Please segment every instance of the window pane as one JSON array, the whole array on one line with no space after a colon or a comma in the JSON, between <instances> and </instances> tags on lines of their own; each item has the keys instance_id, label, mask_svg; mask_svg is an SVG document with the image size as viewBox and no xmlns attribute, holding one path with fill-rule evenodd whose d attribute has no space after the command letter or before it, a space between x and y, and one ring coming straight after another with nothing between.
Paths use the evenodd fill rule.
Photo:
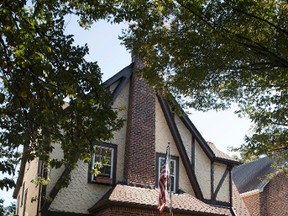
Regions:
<instances>
[{"instance_id":1,"label":"window pane","mask_svg":"<svg viewBox=\"0 0 288 216\"><path fill-rule=\"evenodd\" d=\"M106 148L102 149L102 154L105 158L107 158L105 157L110 158L112 153L112 149L109 149Z\"/></svg>"},{"instance_id":2,"label":"window pane","mask_svg":"<svg viewBox=\"0 0 288 216\"><path fill-rule=\"evenodd\" d=\"M105 176L109 176L110 178L111 168L110 166L103 166L101 170L101 173L98 175Z\"/></svg>"},{"instance_id":3,"label":"window pane","mask_svg":"<svg viewBox=\"0 0 288 216\"><path fill-rule=\"evenodd\" d=\"M175 177L174 176L170 176L171 190L173 192L175 192Z\"/></svg>"},{"instance_id":4,"label":"window pane","mask_svg":"<svg viewBox=\"0 0 288 216\"><path fill-rule=\"evenodd\" d=\"M96 147L95 152L95 154L100 155L101 155L102 148L100 147Z\"/></svg>"},{"instance_id":5,"label":"window pane","mask_svg":"<svg viewBox=\"0 0 288 216\"><path fill-rule=\"evenodd\" d=\"M99 146L98 145L95 149L94 160L92 166L94 168L98 168L100 172L98 175L101 176L106 176L112 178L112 165L113 149L111 148ZM96 177L94 176L93 175L92 180L96 180ZM101 164L101 167L97 166L97 164Z\"/></svg>"},{"instance_id":6,"label":"window pane","mask_svg":"<svg viewBox=\"0 0 288 216\"><path fill-rule=\"evenodd\" d=\"M162 167L163 166L165 162L165 158L160 158L160 167Z\"/></svg>"},{"instance_id":7,"label":"window pane","mask_svg":"<svg viewBox=\"0 0 288 216\"><path fill-rule=\"evenodd\" d=\"M171 190L172 192L176 192L176 160L172 159L170 159L170 178ZM159 159L158 163L159 163L158 175L160 178L161 167L164 165L165 161L165 157L159 157Z\"/></svg>"},{"instance_id":8,"label":"window pane","mask_svg":"<svg viewBox=\"0 0 288 216\"><path fill-rule=\"evenodd\" d=\"M170 175L174 175L175 167L175 161L174 160L170 160Z\"/></svg>"},{"instance_id":9,"label":"window pane","mask_svg":"<svg viewBox=\"0 0 288 216\"><path fill-rule=\"evenodd\" d=\"M95 158L94 160L96 162L94 163L99 162L103 159L101 159L101 155L95 155L94 159Z\"/></svg>"}]
</instances>

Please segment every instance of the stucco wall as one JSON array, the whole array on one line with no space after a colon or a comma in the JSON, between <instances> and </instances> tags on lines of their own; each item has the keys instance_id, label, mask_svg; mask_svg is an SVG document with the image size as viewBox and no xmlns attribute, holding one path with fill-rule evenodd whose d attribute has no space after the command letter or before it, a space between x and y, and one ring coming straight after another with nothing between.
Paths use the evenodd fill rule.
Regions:
<instances>
[{"instance_id":1,"label":"stucco wall","mask_svg":"<svg viewBox=\"0 0 288 216\"><path fill-rule=\"evenodd\" d=\"M37 178L38 176L37 170L38 172L38 159L34 159L34 160L25 164L25 171L23 180L22 185L20 188L19 193L17 196L17 201L20 201L17 203L18 207L18 215L23 215L24 206L24 202L22 204L22 199L24 201L24 197L23 197L27 188L28 188L27 198L26 203L26 210L24 215L27 216L35 216L37 211L37 200L36 200L32 202L32 199L34 199L38 197L38 195L39 187L35 184L30 181ZM24 189L23 191L23 187L24 185Z\"/></svg>"},{"instance_id":2,"label":"stucco wall","mask_svg":"<svg viewBox=\"0 0 288 216\"><path fill-rule=\"evenodd\" d=\"M47 174L48 175L47 177L49 181L49 183L46 187L46 194L48 195L52 189L55 185L57 181L63 172L65 168L64 166L59 167L61 168L49 170ZM64 155L63 156L63 152L61 148L61 145L59 144L54 143L53 146L54 149L53 150L50 155L50 158L53 159L62 159Z\"/></svg>"},{"instance_id":3,"label":"stucco wall","mask_svg":"<svg viewBox=\"0 0 288 216\"><path fill-rule=\"evenodd\" d=\"M184 124L181 120L178 115L175 115L175 122L178 129L183 143L189 159L191 164L192 157L191 159L191 153L192 149L191 145L192 143L192 135L191 133Z\"/></svg>"},{"instance_id":4,"label":"stucco wall","mask_svg":"<svg viewBox=\"0 0 288 216\"><path fill-rule=\"evenodd\" d=\"M219 201L228 202L230 201L229 192L229 173L228 173L217 195L216 200ZM226 170L227 165L219 163L214 163L214 189L215 191L222 177Z\"/></svg>"},{"instance_id":5,"label":"stucco wall","mask_svg":"<svg viewBox=\"0 0 288 216\"><path fill-rule=\"evenodd\" d=\"M197 141L195 141L195 173L201 190L205 199L211 199L211 173L210 175L211 169L211 164L210 160L202 149Z\"/></svg>"},{"instance_id":6,"label":"stucco wall","mask_svg":"<svg viewBox=\"0 0 288 216\"><path fill-rule=\"evenodd\" d=\"M164 114L157 98L155 105L155 113L156 111L155 120L155 125L156 125L155 129L156 131L155 136L156 148L156 152L164 153L166 152L166 148L169 142L170 144L170 149L171 153L178 152L178 151L171 133L166 121Z\"/></svg>"},{"instance_id":7,"label":"stucco wall","mask_svg":"<svg viewBox=\"0 0 288 216\"><path fill-rule=\"evenodd\" d=\"M129 89L130 85L129 82L128 82L116 99L112 107L118 110L118 114L119 118L121 118L125 120L123 127L118 131L114 134L114 138L109 141L110 142L114 144L117 144L118 148L117 163L116 182L119 181L123 181L124 177L124 162L125 146L126 140L127 120L127 115L129 96Z\"/></svg>"},{"instance_id":8,"label":"stucco wall","mask_svg":"<svg viewBox=\"0 0 288 216\"><path fill-rule=\"evenodd\" d=\"M156 126L155 130L156 130L155 136L156 148L156 152L163 153L165 153L168 142L170 143L170 151L171 155L179 157L179 189L180 189L194 196L195 196L193 189L187 175L175 143L169 128L166 121L165 117L158 100L156 100ZM184 139L187 139L186 135ZM183 135L186 133L182 133Z\"/></svg>"},{"instance_id":9,"label":"stucco wall","mask_svg":"<svg viewBox=\"0 0 288 216\"><path fill-rule=\"evenodd\" d=\"M67 188L62 188L59 192L49 208L49 210L55 211L59 211L79 213L88 213L88 209L94 205L105 193L109 190L110 186L108 186L97 184L88 184L88 165L80 161L75 169L71 173L71 179L70 183Z\"/></svg>"},{"instance_id":10,"label":"stucco wall","mask_svg":"<svg viewBox=\"0 0 288 216\"><path fill-rule=\"evenodd\" d=\"M97 184L92 184L88 183L88 165L80 161L77 165L76 169L71 172L71 181L68 187L61 189L52 203L49 210L54 211L62 211L80 213L88 213L87 210L93 206L111 187L109 186ZM124 154L126 138L126 120L123 127L115 133L114 138L108 141L106 141L118 145L117 154L117 161L116 182L123 181L124 159ZM129 86L129 82L125 87L116 99L113 105L113 108L118 109L118 113L120 118L127 119L128 96ZM49 185L48 192L55 184L55 183L61 174L63 170L61 171L60 169L51 171L51 184ZM61 150L58 145L57 151L53 152L54 157L61 157Z\"/></svg>"}]
</instances>

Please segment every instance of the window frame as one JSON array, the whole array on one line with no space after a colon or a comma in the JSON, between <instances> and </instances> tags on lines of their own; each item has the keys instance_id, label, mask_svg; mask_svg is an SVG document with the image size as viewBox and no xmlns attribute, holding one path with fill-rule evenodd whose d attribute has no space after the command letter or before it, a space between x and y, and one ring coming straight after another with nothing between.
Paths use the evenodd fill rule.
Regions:
<instances>
[{"instance_id":1,"label":"window frame","mask_svg":"<svg viewBox=\"0 0 288 216\"><path fill-rule=\"evenodd\" d=\"M23 211L23 216L27 215L26 214L27 201L28 195L28 187L27 189L26 187L24 196Z\"/></svg>"},{"instance_id":2,"label":"window frame","mask_svg":"<svg viewBox=\"0 0 288 216\"><path fill-rule=\"evenodd\" d=\"M21 198L21 202L20 207L22 207L24 202L24 198L25 188L25 180L22 185L22 189Z\"/></svg>"},{"instance_id":3,"label":"window frame","mask_svg":"<svg viewBox=\"0 0 288 216\"><path fill-rule=\"evenodd\" d=\"M116 181L117 159L117 145L110 143L101 143L103 144L96 145L95 148L99 147L100 148L106 149L110 149L112 150L111 155L111 162L110 164L111 168L110 172L110 176L102 175L101 174L101 173L95 177L94 176L91 172L95 163L95 153L92 154L92 160L90 164L89 165L88 178L88 182L94 184L98 184L115 185Z\"/></svg>"},{"instance_id":4,"label":"window frame","mask_svg":"<svg viewBox=\"0 0 288 216\"><path fill-rule=\"evenodd\" d=\"M170 155L170 164L172 160L173 162L174 160L174 169L177 169L175 170L174 171L174 183L175 187L173 191L171 190L172 193L177 193L179 189L179 158L178 156ZM156 158L157 162L156 169L156 187L159 188L159 183L160 171L161 167L160 162L161 159L165 159L166 155L167 154L161 153L156 153ZM171 166L169 166L170 168L171 169ZM171 170L170 171L171 174Z\"/></svg>"}]
</instances>

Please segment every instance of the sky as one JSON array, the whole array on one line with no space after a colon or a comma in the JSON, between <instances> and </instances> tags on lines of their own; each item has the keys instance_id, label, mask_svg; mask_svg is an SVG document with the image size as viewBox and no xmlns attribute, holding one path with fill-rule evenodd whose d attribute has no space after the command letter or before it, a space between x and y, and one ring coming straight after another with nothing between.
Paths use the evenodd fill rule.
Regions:
<instances>
[{"instance_id":1,"label":"sky","mask_svg":"<svg viewBox=\"0 0 288 216\"><path fill-rule=\"evenodd\" d=\"M77 18L70 16L67 20L66 32L75 35L75 43L81 45L88 44L90 52L86 59L90 61L97 61L103 74L103 82L131 63L131 54L127 51L118 38L121 33L122 28L126 28L125 24L117 25L113 25L102 21L92 26L92 28L88 31L77 27ZM205 112L205 113L192 110L189 110L190 115L189 116L192 121L204 138L206 140L214 143L219 150L231 155L232 153L227 150L228 145L236 147L241 145L244 141L243 139L246 133L248 134L250 126L250 119L240 118L233 111L238 107L234 106L234 109L219 112L213 111Z\"/></svg>"},{"instance_id":2,"label":"sky","mask_svg":"<svg viewBox=\"0 0 288 216\"><path fill-rule=\"evenodd\" d=\"M90 51L88 56L85 59L89 61L96 61L100 67L103 74L103 82L131 63L131 54L127 51L118 38L123 28L125 28L125 24L117 25L113 25L103 21L94 24L90 30L85 30L78 27L76 17L67 17L66 34L74 34L75 44L82 45L87 43ZM238 147L245 141L243 139L245 135L249 133L250 123L248 119L238 118L236 114L234 114L232 108L231 110L221 111L222 112L211 111L203 113L189 110L190 115L189 116L191 120L204 138L206 140L214 143L218 149L230 155L234 154L227 150L228 146ZM4 205L8 205L13 201L12 196L13 190L7 191L0 191L0 197L5 199Z\"/></svg>"}]
</instances>

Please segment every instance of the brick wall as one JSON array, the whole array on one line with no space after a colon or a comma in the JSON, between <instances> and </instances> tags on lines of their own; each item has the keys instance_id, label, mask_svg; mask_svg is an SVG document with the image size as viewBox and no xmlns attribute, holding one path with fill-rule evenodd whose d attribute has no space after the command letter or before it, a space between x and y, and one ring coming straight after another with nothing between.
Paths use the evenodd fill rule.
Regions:
<instances>
[{"instance_id":1,"label":"brick wall","mask_svg":"<svg viewBox=\"0 0 288 216\"><path fill-rule=\"evenodd\" d=\"M271 179L269 183L264 188L263 192L243 197L245 204L248 209L251 216L288 216L288 178L286 174L280 172L280 174Z\"/></svg>"},{"instance_id":2,"label":"brick wall","mask_svg":"<svg viewBox=\"0 0 288 216\"><path fill-rule=\"evenodd\" d=\"M163 212L160 214L156 208L154 209L148 209L133 207L124 207L112 206L114 207L107 208L101 211L96 213L95 216L137 216L159 216L157 215L166 216L170 216L169 212ZM173 216L191 216L191 212L190 214L181 213L177 213L173 212ZM198 215L196 214L192 214L196 216Z\"/></svg>"},{"instance_id":3,"label":"brick wall","mask_svg":"<svg viewBox=\"0 0 288 216\"><path fill-rule=\"evenodd\" d=\"M260 193L255 193L257 194L254 194L250 196L246 196L242 198L251 216L260 216L260 202L261 204L260 197Z\"/></svg>"},{"instance_id":4,"label":"brick wall","mask_svg":"<svg viewBox=\"0 0 288 216\"><path fill-rule=\"evenodd\" d=\"M125 160L124 177L129 185L148 187L155 187L156 169L155 138L155 100L156 96L154 92L146 83L146 82L138 78L134 73L131 79L128 111L127 134L125 154Z\"/></svg>"},{"instance_id":5,"label":"brick wall","mask_svg":"<svg viewBox=\"0 0 288 216\"><path fill-rule=\"evenodd\" d=\"M266 186L264 191L266 195L266 201L267 211L266 215L273 216L287 216L288 214L288 179L287 175L284 174L286 173L281 173L272 179L267 186Z\"/></svg>"}]
</instances>

